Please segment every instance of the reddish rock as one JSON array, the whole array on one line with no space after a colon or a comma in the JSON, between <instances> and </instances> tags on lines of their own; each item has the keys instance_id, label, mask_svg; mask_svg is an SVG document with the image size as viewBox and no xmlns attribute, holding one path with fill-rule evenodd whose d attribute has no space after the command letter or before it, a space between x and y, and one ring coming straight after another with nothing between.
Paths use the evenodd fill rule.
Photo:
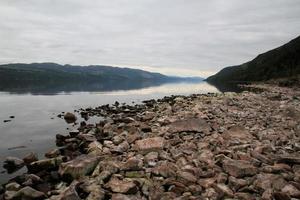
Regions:
<instances>
[{"instance_id":1,"label":"reddish rock","mask_svg":"<svg viewBox=\"0 0 300 200\"><path fill-rule=\"evenodd\" d=\"M153 151L159 151L163 149L165 144L164 139L161 137L154 137L152 138L148 138L141 140L139 140L135 142L136 146L136 149L141 152L146 153Z\"/></svg>"},{"instance_id":2,"label":"reddish rock","mask_svg":"<svg viewBox=\"0 0 300 200\"><path fill-rule=\"evenodd\" d=\"M241 178L247 176L251 176L255 175L258 171L258 169L249 163L250 162L239 160L224 160L223 165L224 170L229 174L237 178Z\"/></svg>"},{"instance_id":3,"label":"reddish rock","mask_svg":"<svg viewBox=\"0 0 300 200\"><path fill-rule=\"evenodd\" d=\"M106 185L107 188L110 188L110 190L116 193L131 194L135 194L138 190L138 188L136 184L132 181L128 179L121 180L117 178L114 177L110 179L110 180Z\"/></svg>"},{"instance_id":4,"label":"reddish rock","mask_svg":"<svg viewBox=\"0 0 300 200\"><path fill-rule=\"evenodd\" d=\"M172 133L189 132L201 132L208 133L211 129L210 125L204 120L199 118L190 118L188 119L175 121L169 125L169 129L168 131Z\"/></svg>"}]
</instances>

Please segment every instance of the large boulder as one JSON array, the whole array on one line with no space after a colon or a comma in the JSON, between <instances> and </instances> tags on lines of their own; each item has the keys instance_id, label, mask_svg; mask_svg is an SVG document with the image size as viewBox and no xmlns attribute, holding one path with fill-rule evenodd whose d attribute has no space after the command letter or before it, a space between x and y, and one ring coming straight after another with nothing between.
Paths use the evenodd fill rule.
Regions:
<instances>
[{"instance_id":1,"label":"large boulder","mask_svg":"<svg viewBox=\"0 0 300 200\"><path fill-rule=\"evenodd\" d=\"M65 163L62 163L59 168L59 173L61 176L76 179L86 175L93 172L95 168L99 162L100 158L96 156L92 155L82 155L75 158L75 159Z\"/></svg>"}]
</instances>

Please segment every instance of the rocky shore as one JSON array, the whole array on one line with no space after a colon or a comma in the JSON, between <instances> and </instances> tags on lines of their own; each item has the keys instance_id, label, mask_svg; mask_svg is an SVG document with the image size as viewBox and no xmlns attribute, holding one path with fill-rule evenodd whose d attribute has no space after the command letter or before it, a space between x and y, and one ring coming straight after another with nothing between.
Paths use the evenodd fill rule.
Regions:
<instances>
[{"instance_id":1,"label":"rocky shore","mask_svg":"<svg viewBox=\"0 0 300 200\"><path fill-rule=\"evenodd\" d=\"M300 199L300 89L279 87L268 85L253 85L247 86L250 92L180 96L172 96L157 100L149 100L140 105L124 105L117 102L113 105L105 105L95 108L83 109L78 111L84 119L94 115L101 116L105 119L97 124L87 124L83 121L78 129L71 131L65 135L57 134L56 139L57 149L51 150L45 154L45 159L38 159L34 153L28 154L24 159L12 158L6 158L6 168L13 170L26 166L29 171L25 174L14 178L0 188L0 199L12 200L17 199L23 200L38 199L61 200L79 200L83 199L94 200L108 199L119 200L166 200L170 199L183 200L205 200L232 199L253 200L257 199L272 200L279 200ZM64 117L69 121L76 121L76 116L68 112Z\"/></svg>"}]
</instances>

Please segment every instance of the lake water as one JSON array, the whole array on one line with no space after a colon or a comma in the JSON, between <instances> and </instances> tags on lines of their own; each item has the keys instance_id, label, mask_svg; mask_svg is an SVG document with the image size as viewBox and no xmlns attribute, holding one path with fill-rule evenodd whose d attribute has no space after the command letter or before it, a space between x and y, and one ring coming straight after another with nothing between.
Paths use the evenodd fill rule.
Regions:
<instances>
[{"instance_id":1,"label":"lake water","mask_svg":"<svg viewBox=\"0 0 300 200\"><path fill-rule=\"evenodd\" d=\"M73 129L72 125L68 125L64 120L56 116L63 111L68 112L72 112L76 109L90 107L94 107L105 104L111 104L118 100L121 103L141 103L141 101L154 98L155 99L170 95L186 95L198 93L220 92L217 88L205 82L199 82L197 83L179 83L165 84L157 86L135 89L118 90L93 92L66 92L57 91L50 93L44 94L40 91L38 95L23 91L23 94L12 92L0 92L0 172L0 184L14 176L25 172L25 168L13 174L7 174L2 167L4 159L8 156L15 156L21 158L26 154L30 152L36 152L41 159L45 152L55 147L55 135L59 133L64 134L68 133L67 128ZM93 123L97 122L101 119L94 118L90 118L88 122ZM9 120L11 115L15 117L9 122L4 123L4 120ZM19 148L8 150L15 147Z\"/></svg>"}]
</instances>

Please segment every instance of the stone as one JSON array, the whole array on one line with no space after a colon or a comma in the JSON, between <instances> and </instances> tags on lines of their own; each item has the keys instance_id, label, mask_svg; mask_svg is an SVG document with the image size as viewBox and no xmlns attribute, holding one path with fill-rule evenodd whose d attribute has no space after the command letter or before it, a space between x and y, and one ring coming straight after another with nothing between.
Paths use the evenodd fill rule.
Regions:
<instances>
[{"instance_id":1,"label":"stone","mask_svg":"<svg viewBox=\"0 0 300 200\"><path fill-rule=\"evenodd\" d=\"M242 178L246 176L251 176L255 175L258 171L258 169L252 165L251 166L250 162L239 160L224 160L223 163L223 168L226 172L232 176L236 177L237 178Z\"/></svg>"},{"instance_id":2,"label":"stone","mask_svg":"<svg viewBox=\"0 0 300 200\"><path fill-rule=\"evenodd\" d=\"M37 155L35 153L31 152L27 154L26 154L24 158L23 159L24 163L27 165L32 163L33 162L37 161L38 159Z\"/></svg>"},{"instance_id":3,"label":"stone","mask_svg":"<svg viewBox=\"0 0 300 200\"><path fill-rule=\"evenodd\" d=\"M138 187L137 186L134 182L129 179L125 179L121 180L117 178L113 177L112 177L108 183L107 182L106 187L110 189L113 192L117 193L130 194L134 194L138 191Z\"/></svg>"},{"instance_id":4,"label":"stone","mask_svg":"<svg viewBox=\"0 0 300 200\"><path fill-rule=\"evenodd\" d=\"M73 181L70 185L70 186L63 190L59 195L55 196L51 196L50 200L82 200L79 196L76 190L77 186L78 188L79 182L75 181Z\"/></svg>"},{"instance_id":5,"label":"stone","mask_svg":"<svg viewBox=\"0 0 300 200\"><path fill-rule=\"evenodd\" d=\"M231 175L228 179L228 183L229 187L233 189L235 191L237 191L241 188L245 186L247 186L247 181L243 179L238 179L232 176Z\"/></svg>"},{"instance_id":6,"label":"stone","mask_svg":"<svg viewBox=\"0 0 300 200\"><path fill-rule=\"evenodd\" d=\"M286 194L287 194L291 197L296 198L300 198L300 191L294 186L290 184L286 185L282 188L282 189L281 191Z\"/></svg>"},{"instance_id":7,"label":"stone","mask_svg":"<svg viewBox=\"0 0 300 200\"><path fill-rule=\"evenodd\" d=\"M197 177L195 176L191 173L183 171L179 171L177 174L178 180L182 181L184 183L196 183L197 181Z\"/></svg>"},{"instance_id":8,"label":"stone","mask_svg":"<svg viewBox=\"0 0 300 200\"><path fill-rule=\"evenodd\" d=\"M65 163L62 163L59 168L59 174L64 177L71 177L74 179L76 179L84 176L90 173L92 173L99 162L100 158L96 156L90 155L82 155L75 158L75 159Z\"/></svg>"},{"instance_id":9,"label":"stone","mask_svg":"<svg viewBox=\"0 0 300 200\"><path fill-rule=\"evenodd\" d=\"M44 170L52 169L56 169L62 163L64 159L63 157L59 156L59 157L47 159L40 160L33 162L29 165L27 167L30 172L36 172Z\"/></svg>"},{"instance_id":10,"label":"stone","mask_svg":"<svg viewBox=\"0 0 300 200\"><path fill-rule=\"evenodd\" d=\"M191 118L189 119L179 120L174 122L169 125L169 129L168 131L172 133L189 132L201 132L208 133L211 129L211 128L208 123L204 120L200 118Z\"/></svg>"},{"instance_id":11,"label":"stone","mask_svg":"<svg viewBox=\"0 0 300 200\"><path fill-rule=\"evenodd\" d=\"M73 113L67 112L64 116L65 121L68 123L72 123L76 122L77 118Z\"/></svg>"},{"instance_id":12,"label":"stone","mask_svg":"<svg viewBox=\"0 0 300 200\"><path fill-rule=\"evenodd\" d=\"M11 183L7 183L9 184L5 185L5 190L10 191L18 191L21 187L21 185L17 184L19 183L13 182Z\"/></svg>"},{"instance_id":13,"label":"stone","mask_svg":"<svg viewBox=\"0 0 300 200\"><path fill-rule=\"evenodd\" d=\"M256 180L253 183L253 185L256 189L260 191L264 191L271 188L272 189L277 190L277 191L282 189L287 183L281 175L270 174L266 173L261 173L256 176Z\"/></svg>"},{"instance_id":14,"label":"stone","mask_svg":"<svg viewBox=\"0 0 300 200\"><path fill-rule=\"evenodd\" d=\"M230 128L229 130L222 134L223 139L228 140L226 141L231 142L236 140L242 143L248 143L252 141L253 139L253 137L244 127L240 126L237 125Z\"/></svg>"},{"instance_id":15,"label":"stone","mask_svg":"<svg viewBox=\"0 0 300 200\"><path fill-rule=\"evenodd\" d=\"M300 164L300 157L298 156L299 157L289 156L279 156L279 158L277 160L278 163L282 163L293 164Z\"/></svg>"},{"instance_id":16,"label":"stone","mask_svg":"<svg viewBox=\"0 0 300 200\"><path fill-rule=\"evenodd\" d=\"M45 198L45 194L32 188L28 186L26 186L15 193L11 196L10 197L6 196L6 199L8 200L12 199L10 200L20 199L25 200L29 199L36 200L44 199Z\"/></svg>"},{"instance_id":17,"label":"stone","mask_svg":"<svg viewBox=\"0 0 300 200\"><path fill-rule=\"evenodd\" d=\"M224 195L221 196L232 197L234 196L233 192L227 185L223 184L216 184L214 187L216 191Z\"/></svg>"},{"instance_id":18,"label":"stone","mask_svg":"<svg viewBox=\"0 0 300 200\"><path fill-rule=\"evenodd\" d=\"M134 157L130 158L126 161L126 162L122 164L121 169L121 170L128 171L141 170L143 166L143 161L141 159Z\"/></svg>"},{"instance_id":19,"label":"stone","mask_svg":"<svg viewBox=\"0 0 300 200\"><path fill-rule=\"evenodd\" d=\"M8 172L9 173L15 172L16 171L22 168L25 164L23 160L15 157L7 157L5 161L4 160L3 168L5 168Z\"/></svg>"},{"instance_id":20,"label":"stone","mask_svg":"<svg viewBox=\"0 0 300 200\"><path fill-rule=\"evenodd\" d=\"M163 150L165 144L164 139L165 138L159 137L154 137L152 138L148 138L140 140L139 140L135 142L136 148L139 152L146 153L153 151L159 151Z\"/></svg>"},{"instance_id":21,"label":"stone","mask_svg":"<svg viewBox=\"0 0 300 200\"><path fill-rule=\"evenodd\" d=\"M287 194L280 192L276 192L273 194L273 198L276 200L291 200L290 196Z\"/></svg>"},{"instance_id":22,"label":"stone","mask_svg":"<svg viewBox=\"0 0 300 200\"><path fill-rule=\"evenodd\" d=\"M45 152L45 157L48 158L54 158L59 156L60 154L60 150L58 149L54 149L52 150L51 150L46 153Z\"/></svg>"}]
</instances>

